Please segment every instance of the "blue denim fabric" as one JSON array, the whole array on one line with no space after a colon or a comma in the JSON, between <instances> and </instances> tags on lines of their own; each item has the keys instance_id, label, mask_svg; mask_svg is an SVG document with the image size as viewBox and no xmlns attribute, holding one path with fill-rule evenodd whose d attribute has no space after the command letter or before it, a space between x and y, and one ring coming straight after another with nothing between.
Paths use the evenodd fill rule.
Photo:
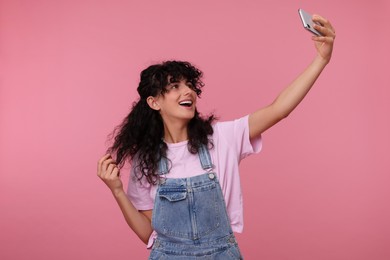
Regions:
<instances>
[{"instance_id":1,"label":"blue denim fabric","mask_svg":"<svg viewBox=\"0 0 390 260\"><path fill-rule=\"evenodd\" d=\"M155 203L153 211L152 222L153 229L157 232L157 238L154 243L149 260L163 259L219 259L223 260L234 259L242 259L237 243L230 225L230 221L227 213L223 195L216 174L211 171L213 167L210 155L207 148L204 145L199 151L199 156L202 167L207 173L188 178L166 178L161 181L156 193ZM164 157L159 164L159 174L168 174L168 162Z\"/></svg>"}]
</instances>

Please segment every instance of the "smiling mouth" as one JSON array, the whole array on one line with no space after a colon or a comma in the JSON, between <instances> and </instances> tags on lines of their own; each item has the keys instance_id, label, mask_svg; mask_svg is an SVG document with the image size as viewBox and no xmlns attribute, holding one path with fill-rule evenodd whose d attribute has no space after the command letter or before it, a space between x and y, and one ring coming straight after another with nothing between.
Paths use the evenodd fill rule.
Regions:
<instances>
[{"instance_id":1,"label":"smiling mouth","mask_svg":"<svg viewBox=\"0 0 390 260\"><path fill-rule=\"evenodd\" d=\"M190 107L192 106L193 102L189 100L185 101L183 101L179 103L181 106Z\"/></svg>"}]
</instances>

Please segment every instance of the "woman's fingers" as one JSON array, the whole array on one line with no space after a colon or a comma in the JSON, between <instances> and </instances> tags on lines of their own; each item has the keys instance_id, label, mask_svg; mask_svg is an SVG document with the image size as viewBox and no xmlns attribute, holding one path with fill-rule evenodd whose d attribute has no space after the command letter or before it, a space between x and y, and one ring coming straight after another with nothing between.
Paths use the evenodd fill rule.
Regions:
<instances>
[{"instance_id":1,"label":"woman's fingers","mask_svg":"<svg viewBox=\"0 0 390 260\"><path fill-rule=\"evenodd\" d=\"M315 43L315 46L317 50L318 55L323 58L326 62L329 62L331 58L333 50L334 41L336 36L335 31L330 21L319 15L316 14L312 16L313 26L314 30L315 29L323 35L319 36L313 36L312 39Z\"/></svg>"},{"instance_id":2,"label":"woman's fingers","mask_svg":"<svg viewBox=\"0 0 390 260\"><path fill-rule=\"evenodd\" d=\"M107 159L103 162L102 167L103 172L106 171L107 171L108 167L112 164L116 164L116 163L112 158L108 158L110 159Z\"/></svg>"},{"instance_id":3,"label":"woman's fingers","mask_svg":"<svg viewBox=\"0 0 390 260\"><path fill-rule=\"evenodd\" d=\"M113 170L112 175L114 176L118 176L119 178L120 173L118 167L115 167Z\"/></svg>"},{"instance_id":4,"label":"woman's fingers","mask_svg":"<svg viewBox=\"0 0 390 260\"><path fill-rule=\"evenodd\" d=\"M333 36L334 34L331 30L325 27L315 24L313 25L314 29L315 29L320 32L323 36Z\"/></svg>"},{"instance_id":5,"label":"woman's fingers","mask_svg":"<svg viewBox=\"0 0 390 260\"><path fill-rule=\"evenodd\" d=\"M336 37L334 28L333 27L330 22L330 21L319 15L315 14L316 15L313 15L312 19L315 24L314 25L314 29L315 29L320 32L323 36L314 36L311 38L315 41L325 43L333 44L335 37Z\"/></svg>"},{"instance_id":6,"label":"woman's fingers","mask_svg":"<svg viewBox=\"0 0 390 260\"><path fill-rule=\"evenodd\" d=\"M114 177L113 172L114 169L117 168L116 164L112 164L114 163L110 164L106 170L106 172L104 176L106 179Z\"/></svg>"},{"instance_id":7,"label":"woman's fingers","mask_svg":"<svg viewBox=\"0 0 390 260\"><path fill-rule=\"evenodd\" d=\"M104 172L102 171L103 169L103 164L107 159L111 157L111 155L109 154L107 154L103 156L98 162L98 167L97 172L98 176L102 176L100 175Z\"/></svg>"},{"instance_id":8,"label":"woman's fingers","mask_svg":"<svg viewBox=\"0 0 390 260\"><path fill-rule=\"evenodd\" d=\"M322 34L320 35L326 36L328 33L327 29L324 27L320 26L316 24L313 25L313 26L315 30L316 30Z\"/></svg>"},{"instance_id":9,"label":"woman's fingers","mask_svg":"<svg viewBox=\"0 0 390 260\"><path fill-rule=\"evenodd\" d=\"M312 18L313 22L316 23L314 26L315 29L319 31L324 35L327 36L331 36L335 37L335 31L329 20L328 20L321 16L316 14L317 15L313 15Z\"/></svg>"},{"instance_id":10,"label":"woman's fingers","mask_svg":"<svg viewBox=\"0 0 390 260\"><path fill-rule=\"evenodd\" d=\"M334 39L333 37L316 36L312 36L312 39L315 41L320 42L333 43Z\"/></svg>"},{"instance_id":11,"label":"woman's fingers","mask_svg":"<svg viewBox=\"0 0 390 260\"><path fill-rule=\"evenodd\" d=\"M107 154L106 153L98 162L98 170L97 175L101 178L108 178L112 174L114 169L117 168L116 162L111 158L111 155ZM119 169L118 168L116 171L117 175L119 171Z\"/></svg>"},{"instance_id":12,"label":"woman's fingers","mask_svg":"<svg viewBox=\"0 0 390 260\"><path fill-rule=\"evenodd\" d=\"M316 14L315 13L312 17L313 22L318 23L326 27L332 28L330 21L320 15Z\"/></svg>"},{"instance_id":13,"label":"woman's fingers","mask_svg":"<svg viewBox=\"0 0 390 260\"><path fill-rule=\"evenodd\" d=\"M123 190L123 185L121 180L119 177L120 174L119 169L116 163L111 157L111 155L107 154L106 153L98 162L98 172L97 174L102 181L107 185L112 192L117 192Z\"/></svg>"}]
</instances>

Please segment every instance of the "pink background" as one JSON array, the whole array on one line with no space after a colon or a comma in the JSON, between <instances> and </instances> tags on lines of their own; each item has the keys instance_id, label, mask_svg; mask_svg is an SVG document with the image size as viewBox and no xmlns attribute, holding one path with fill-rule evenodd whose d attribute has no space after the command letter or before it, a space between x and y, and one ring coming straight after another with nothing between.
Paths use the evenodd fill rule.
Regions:
<instances>
[{"instance_id":1,"label":"pink background","mask_svg":"<svg viewBox=\"0 0 390 260\"><path fill-rule=\"evenodd\" d=\"M96 164L108 145L106 137L128 112L136 96L136 88L141 70L155 62L170 59L190 60L204 71L206 85L199 109L205 113L214 112L224 121L242 116L270 103L282 89L300 73L314 57L315 51L308 32L303 29L297 13L299 6L310 12L317 12L330 19L336 30L337 36L333 59L303 103L285 120L264 134L264 149L261 154L250 157L242 162L241 169L245 207L245 230L238 238L244 257L251 259L343 260L390 259L390 176L389 28L388 21L390 14L389 1L270 1L205 1L168 0L164 1L99 1L1 0L0 5L0 175L0 259L146 259L149 251L127 226L110 192L96 175Z\"/></svg>"}]
</instances>

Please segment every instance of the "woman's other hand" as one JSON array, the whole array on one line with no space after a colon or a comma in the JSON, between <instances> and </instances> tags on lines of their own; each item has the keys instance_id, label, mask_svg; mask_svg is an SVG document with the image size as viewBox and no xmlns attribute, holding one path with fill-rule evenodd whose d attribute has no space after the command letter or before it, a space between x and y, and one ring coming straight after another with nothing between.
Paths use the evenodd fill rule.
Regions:
<instances>
[{"instance_id":1,"label":"woman's other hand","mask_svg":"<svg viewBox=\"0 0 390 260\"><path fill-rule=\"evenodd\" d=\"M110 154L106 154L98 161L98 165L97 174L107 186L108 186L112 193L116 194L117 193L123 191L123 185L121 180L119 176L119 170L117 166L115 161L112 158Z\"/></svg>"}]
</instances>

